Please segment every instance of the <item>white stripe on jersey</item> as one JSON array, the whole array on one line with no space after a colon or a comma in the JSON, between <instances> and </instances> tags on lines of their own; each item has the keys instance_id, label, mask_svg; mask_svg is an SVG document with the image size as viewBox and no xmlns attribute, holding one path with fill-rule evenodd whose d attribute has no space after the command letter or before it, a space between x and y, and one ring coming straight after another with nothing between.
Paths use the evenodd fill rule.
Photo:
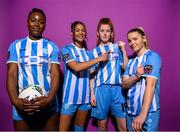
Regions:
<instances>
[{"instance_id":1,"label":"white stripe on jersey","mask_svg":"<svg viewBox=\"0 0 180 132\"><path fill-rule=\"evenodd\" d=\"M74 91L75 91L75 87L76 87L76 85L71 85L71 89L70 89L69 94L70 96L69 96L68 102L73 102L74 99ZM74 74L71 74L72 77L71 82L76 82L77 80L76 76ZM69 72L69 71L68 71ZM69 74L70 74L70 73ZM70 82L69 82L70 83Z\"/></svg>"},{"instance_id":2,"label":"white stripe on jersey","mask_svg":"<svg viewBox=\"0 0 180 132\"><path fill-rule=\"evenodd\" d=\"M154 94L153 98L152 103L154 107L153 106L153 110L156 110L157 109L156 96Z\"/></svg>"},{"instance_id":3,"label":"white stripe on jersey","mask_svg":"<svg viewBox=\"0 0 180 132\"><path fill-rule=\"evenodd\" d=\"M103 67L103 80L105 81L106 80L108 75L108 70L106 65L104 69ZM106 51L104 46L101 46L100 48L102 52L103 53L107 52ZM99 71L99 78L101 74L100 73ZM98 85L100 85L99 83ZM100 81L100 78L99 79Z\"/></svg>"},{"instance_id":4,"label":"white stripe on jersey","mask_svg":"<svg viewBox=\"0 0 180 132\"><path fill-rule=\"evenodd\" d=\"M22 82L23 78L23 73L21 69L22 68L19 68L19 72L20 70L18 77L18 84L20 89L23 89L23 80ZM16 43L16 51L18 58L19 58L20 55L19 52L17 52L18 51L20 50L21 42L22 41L20 41ZM18 61L18 67L20 67L20 65Z\"/></svg>"},{"instance_id":5,"label":"white stripe on jersey","mask_svg":"<svg viewBox=\"0 0 180 132\"><path fill-rule=\"evenodd\" d=\"M52 54L53 49L54 48L50 45L48 45L47 49L48 47L48 55L49 57L51 52Z\"/></svg>"},{"instance_id":6,"label":"white stripe on jersey","mask_svg":"<svg viewBox=\"0 0 180 132\"><path fill-rule=\"evenodd\" d=\"M28 84L34 84L34 79L32 74L32 70L30 65L28 65L25 69L26 73L28 76L29 77L25 79L28 81ZM32 41L28 41L27 39L26 47L24 48L26 48L25 52L25 56L31 56L32 46ZM28 50L27 51L27 49L28 49Z\"/></svg>"},{"instance_id":7,"label":"white stripe on jersey","mask_svg":"<svg viewBox=\"0 0 180 132\"><path fill-rule=\"evenodd\" d=\"M38 81L40 86L44 88L45 86L44 87L44 82L43 71L42 73L43 68L41 67L40 66L37 70L38 76ZM43 49L42 51L43 47L43 43L44 42L40 41L37 46L37 53L41 56L43 56ZM50 82L49 80L48 82Z\"/></svg>"},{"instance_id":8,"label":"white stripe on jersey","mask_svg":"<svg viewBox=\"0 0 180 132\"><path fill-rule=\"evenodd\" d=\"M110 84L115 84L115 74L118 74L116 73L115 72L115 60L109 60L111 61L110 65L111 71L112 72L110 80ZM113 44L109 46L110 50L110 54L114 52L114 48L113 47L114 45ZM107 76L106 79L108 76L107 74ZM111 57L112 57L112 56L111 55ZM107 70L107 67L106 68Z\"/></svg>"},{"instance_id":9,"label":"white stripe on jersey","mask_svg":"<svg viewBox=\"0 0 180 132\"><path fill-rule=\"evenodd\" d=\"M66 78L69 78L70 76L70 71L68 69L66 76ZM64 95L65 95L65 94L67 90L67 87L63 87L63 91L64 89L63 94ZM65 81L64 79L64 84L63 85L67 86L68 85L68 81L67 80ZM65 96L64 97L63 95L63 101L65 97ZM69 94L70 94L70 93L69 92ZM68 99L68 101L69 101L69 100Z\"/></svg>"},{"instance_id":10,"label":"white stripe on jersey","mask_svg":"<svg viewBox=\"0 0 180 132\"><path fill-rule=\"evenodd\" d=\"M137 112L138 108L138 103L139 95L141 87L142 86L137 83L136 86L136 90L134 94L138 96L135 96L134 99L134 113L133 114Z\"/></svg>"},{"instance_id":11,"label":"white stripe on jersey","mask_svg":"<svg viewBox=\"0 0 180 132\"><path fill-rule=\"evenodd\" d=\"M96 83L93 85L99 86L100 82L100 80L97 74L97 77L95 78L97 78L94 83ZM98 54L97 50L93 50L94 59L95 58L99 57L98 56ZM99 65L99 63L95 64L98 65ZM94 68L93 70L95 70ZM98 70L99 70L99 69L98 68Z\"/></svg>"},{"instance_id":12,"label":"white stripe on jersey","mask_svg":"<svg viewBox=\"0 0 180 132\"><path fill-rule=\"evenodd\" d=\"M85 97L85 102L89 102L90 92L89 81L87 81L86 88L87 86L86 98ZM89 60L89 55L87 54L85 54L85 57L88 62ZM88 76L89 78L90 74L88 71Z\"/></svg>"},{"instance_id":13,"label":"white stripe on jersey","mask_svg":"<svg viewBox=\"0 0 180 132\"><path fill-rule=\"evenodd\" d=\"M80 91L83 91L83 83L84 79L83 78L79 78L79 82L78 89L79 95L78 93L79 98L78 96L78 102L79 102L83 101L82 100L81 101L82 97L83 92L79 92ZM75 48L77 52L80 57L78 58L80 58L80 62L84 62L83 57L80 51L80 49L79 51L77 45ZM80 72L80 73L81 74L83 71Z\"/></svg>"},{"instance_id":14,"label":"white stripe on jersey","mask_svg":"<svg viewBox=\"0 0 180 132\"><path fill-rule=\"evenodd\" d=\"M115 62L116 64L115 60L112 60L111 63L111 68L112 74L110 80L110 84L115 84L115 74L117 74L115 70ZM121 80L121 79L120 78L120 80Z\"/></svg>"},{"instance_id":15,"label":"white stripe on jersey","mask_svg":"<svg viewBox=\"0 0 180 132\"><path fill-rule=\"evenodd\" d=\"M129 75L133 75L133 67L130 67L129 71ZM134 65L136 61L135 59L133 63L132 61L132 65ZM128 62L131 63L131 60Z\"/></svg>"},{"instance_id":16,"label":"white stripe on jersey","mask_svg":"<svg viewBox=\"0 0 180 132\"><path fill-rule=\"evenodd\" d=\"M145 90L146 86L146 82L144 78L142 80L142 84L140 96L141 104L143 103L144 95Z\"/></svg>"},{"instance_id":17,"label":"white stripe on jersey","mask_svg":"<svg viewBox=\"0 0 180 132\"><path fill-rule=\"evenodd\" d=\"M85 54L85 57L87 61L89 61L89 55L85 53L84 53ZM85 51L84 51L85 52Z\"/></svg>"},{"instance_id":18,"label":"white stripe on jersey","mask_svg":"<svg viewBox=\"0 0 180 132\"><path fill-rule=\"evenodd\" d=\"M20 53L16 51L19 51L21 47L21 41L18 41L15 46L16 46L16 50L15 48L18 58L20 55Z\"/></svg>"}]
</instances>

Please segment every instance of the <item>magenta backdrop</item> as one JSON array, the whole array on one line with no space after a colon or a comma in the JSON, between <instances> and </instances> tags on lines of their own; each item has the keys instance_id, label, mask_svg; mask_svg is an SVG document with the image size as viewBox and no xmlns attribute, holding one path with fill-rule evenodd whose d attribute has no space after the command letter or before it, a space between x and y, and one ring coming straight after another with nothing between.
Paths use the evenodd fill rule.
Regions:
<instances>
[{"instance_id":1,"label":"magenta backdrop","mask_svg":"<svg viewBox=\"0 0 180 132\"><path fill-rule=\"evenodd\" d=\"M121 40L126 42L126 32L131 28L138 26L144 27L145 31L148 35L150 46L152 50L156 51L161 55L163 63L162 67L161 86L161 113L159 130L180 130L180 126L179 122L180 116L180 105L178 97L180 94L180 82L178 77L180 74L180 59L179 61L180 53L180 1L178 0L0 0L0 16L1 20L0 25L0 38L1 42L0 51L0 61L1 65L0 74L0 88L1 92L0 97L0 130L13 130L13 127L11 115L11 105L6 90L6 62L8 46L14 40L18 38L22 38L27 35L26 20L28 12L34 7L42 8L47 13L47 25L44 36L56 42L60 49L66 44L71 43L70 27L71 21L80 20L86 24L88 33L88 48L91 49L96 46L96 28L98 21L101 17L110 17L114 23L116 35L116 41ZM88 130L97 130L92 124L91 119L88 125ZM111 122L109 124L109 130L115 130ZM131 53L127 45L128 54Z\"/></svg>"}]
</instances>

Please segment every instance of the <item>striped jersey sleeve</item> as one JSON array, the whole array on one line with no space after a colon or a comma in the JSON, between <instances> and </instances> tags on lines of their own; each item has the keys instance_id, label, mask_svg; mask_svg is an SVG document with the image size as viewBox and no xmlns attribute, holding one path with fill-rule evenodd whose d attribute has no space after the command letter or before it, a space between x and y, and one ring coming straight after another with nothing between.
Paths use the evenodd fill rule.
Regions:
<instances>
[{"instance_id":1,"label":"striped jersey sleeve","mask_svg":"<svg viewBox=\"0 0 180 132\"><path fill-rule=\"evenodd\" d=\"M71 48L70 46L66 46L62 48L62 57L64 62L67 63L71 61L75 60L75 58L72 53Z\"/></svg>"},{"instance_id":2,"label":"striped jersey sleeve","mask_svg":"<svg viewBox=\"0 0 180 132\"><path fill-rule=\"evenodd\" d=\"M49 43L52 47L52 52L50 56L50 63L55 63L60 64L60 51L56 44L50 41L49 42Z\"/></svg>"},{"instance_id":3,"label":"striped jersey sleeve","mask_svg":"<svg viewBox=\"0 0 180 132\"><path fill-rule=\"evenodd\" d=\"M94 49L90 51L89 54L89 59L92 60L99 57L97 51ZM96 71L98 67L98 64L100 63L98 63L94 65L89 69L92 71Z\"/></svg>"},{"instance_id":4,"label":"striped jersey sleeve","mask_svg":"<svg viewBox=\"0 0 180 132\"><path fill-rule=\"evenodd\" d=\"M161 60L160 56L156 53L152 53L148 55L147 54L147 59L145 63L144 64L143 63L145 72L142 76L148 77L146 76L148 76L152 77L156 79L158 79L160 73L161 65Z\"/></svg>"},{"instance_id":5,"label":"striped jersey sleeve","mask_svg":"<svg viewBox=\"0 0 180 132\"><path fill-rule=\"evenodd\" d=\"M20 41L18 40L14 41L9 47L8 52L8 58L7 63L13 63L11 62L18 63L18 57L16 48L16 44Z\"/></svg>"}]
</instances>

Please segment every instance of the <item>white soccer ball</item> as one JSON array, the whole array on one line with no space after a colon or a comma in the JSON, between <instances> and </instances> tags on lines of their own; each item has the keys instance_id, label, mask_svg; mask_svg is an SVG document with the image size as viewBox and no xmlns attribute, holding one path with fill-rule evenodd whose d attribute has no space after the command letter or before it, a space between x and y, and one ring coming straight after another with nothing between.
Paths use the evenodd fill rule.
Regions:
<instances>
[{"instance_id":1,"label":"white soccer ball","mask_svg":"<svg viewBox=\"0 0 180 132\"><path fill-rule=\"evenodd\" d=\"M20 92L18 97L21 98L29 100L29 101L38 97L43 96L47 96L47 94L44 88L42 88L38 85L32 85L28 86L27 88L25 88L21 91Z\"/></svg>"}]
</instances>

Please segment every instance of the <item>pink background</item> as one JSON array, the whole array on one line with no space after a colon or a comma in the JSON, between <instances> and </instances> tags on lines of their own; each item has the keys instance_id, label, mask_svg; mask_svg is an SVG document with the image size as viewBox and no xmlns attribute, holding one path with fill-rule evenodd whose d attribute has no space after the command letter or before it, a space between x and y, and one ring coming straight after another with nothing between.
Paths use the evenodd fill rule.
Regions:
<instances>
[{"instance_id":1,"label":"pink background","mask_svg":"<svg viewBox=\"0 0 180 132\"><path fill-rule=\"evenodd\" d=\"M58 45L60 49L65 45L71 43L70 25L73 21L78 20L84 22L87 27L88 35L88 48L91 49L95 47L96 43L96 29L98 21L102 17L110 17L114 23L116 36L116 41L121 40L126 42L126 34L129 29L134 27L141 26L143 27L148 36L150 47L153 50L157 52L161 55L163 64L162 66L161 83L161 113L159 130L180 130L180 126L179 122L180 116L180 105L179 101L180 91L180 83L179 79L180 71L180 60L178 59L180 56L180 1L178 0L0 0L0 38L1 42L0 49L0 61L1 65L0 72L0 107L0 130L13 130L13 127L11 113L11 105L6 90L6 67L7 51L11 42L17 39L27 36L26 20L29 11L34 7L40 8L44 10L47 16L47 25L44 36L52 40ZM87 130L96 130L95 126L93 126L90 119ZM114 127L110 121L109 126L109 130L114 130ZM131 54L129 47L127 46L128 54Z\"/></svg>"}]
</instances>

